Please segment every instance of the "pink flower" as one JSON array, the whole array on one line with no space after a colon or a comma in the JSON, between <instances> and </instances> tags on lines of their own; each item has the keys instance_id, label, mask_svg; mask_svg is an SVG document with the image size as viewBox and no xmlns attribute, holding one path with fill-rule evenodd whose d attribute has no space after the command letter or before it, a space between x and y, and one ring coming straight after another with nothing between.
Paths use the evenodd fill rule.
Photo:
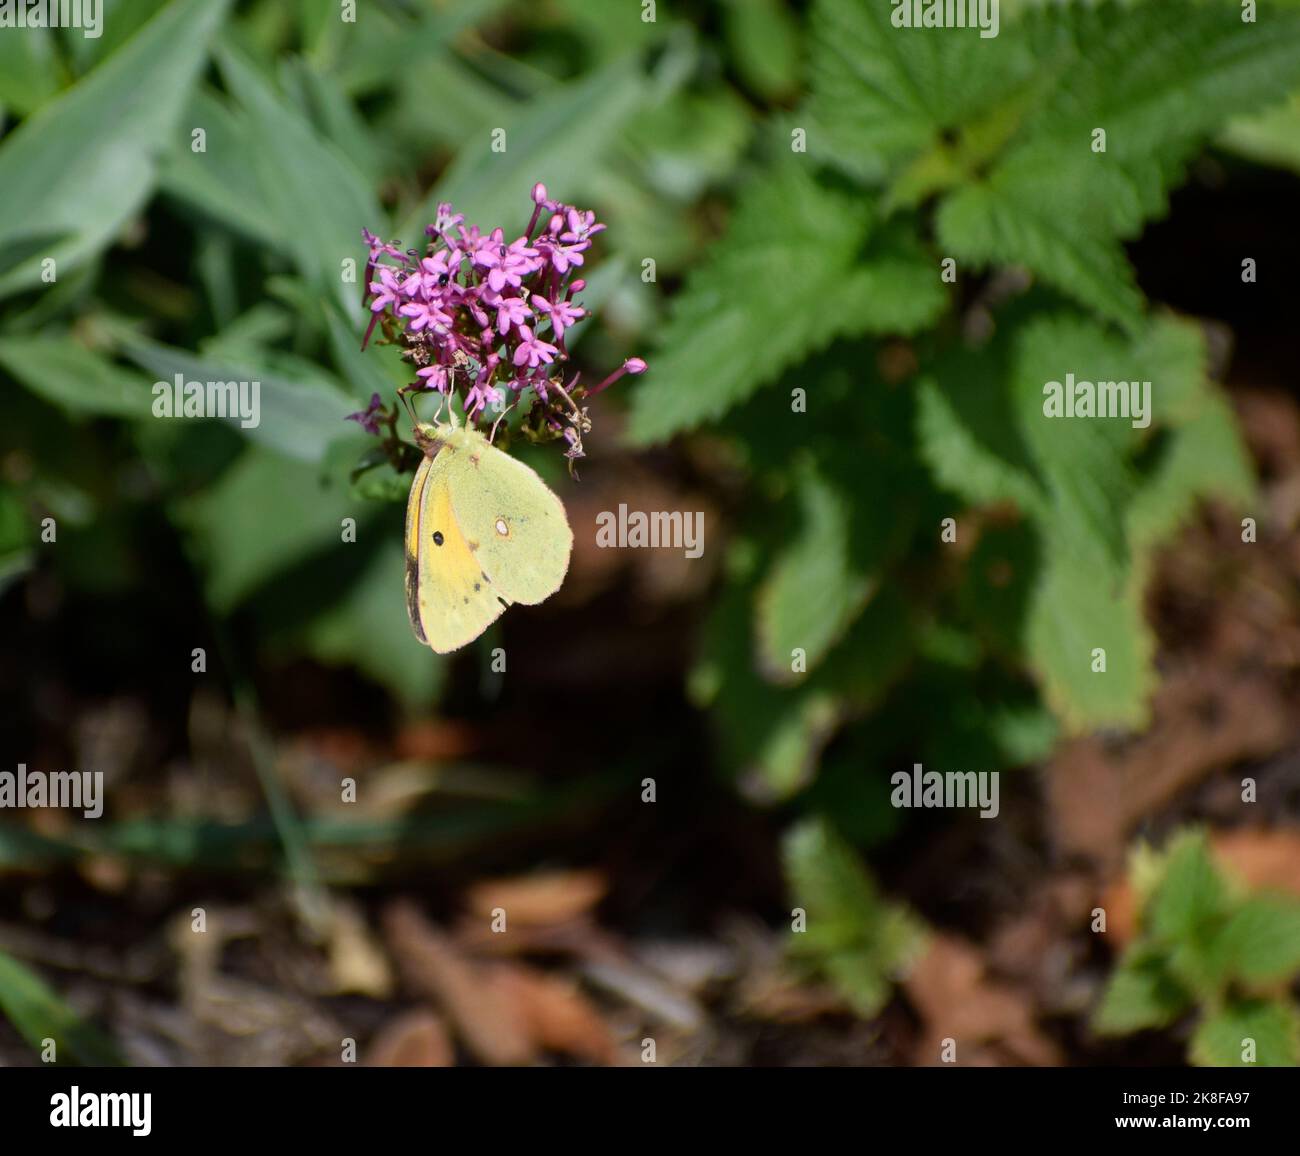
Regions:
<instances>
[{"instance_id":1,"label":"pink flower","mask_svg":"<svg viewBox=\"0 0 1300 1156\"><path fill-rule=\"evenodd\" d=\"M583 240L572 244L564 243L551 236L544 236L537 241L538 247L547 257L554 268L561 274L567 273L571 267L581 266L584 262L582 254L590 246L590 242Z\"/></svg>"},{"instance_id":2,"label":"pink flower","mask_svg":"<svg viewBox=\"0 0 1300 1156\"><path fill-rule=\"evenodd\" d=\"M523 326L532 316L532 312L521 297L498 297L494 302L488 302L494 304L497 310L497 331L504 336L512 326ZM534 295L534 301L538 300Z\"/></svg>"},{"instance_id":3,"label":"pink flower","mask_svg":"<svg viewBox=\"0 0 1300 1156\"><path fill-rule=\"evenodd\" d=\"M406 255L394 244L382 242L378 237L367 229L363 229L362 233L370 251L370 263L375 264L380 256L385 255L404 261L406 260Z\"/></svg>"},{"instance_id":4,"label":"pink flower","mask_svg":"<svg viewBox=\"0 0 1300 1156\"><path fill-rule=\"evenodd\" d=\"M523 277L535 271L538 266L538 250L530 246L526 237L520 237L507 246L503 244L502 230L498 229L491 234L495 245L481 247L475 256L475 264L488 271L487 284L494 293L500 293L506 286L520 288Z\"/></svg>"},{"instance_id":5,"label":"pink flower","mask_svg":"<svg viewBox=\"0 0 1300 1156\"><path fill-rule=\"evenodd\" d=\"M467 392L464 402L464 409L467 413L476 414L488 406L499 404L503 399L503 394L500 389L489 384L485 376L481 375Z\"/></svg>"},{"instance_id":6,"label":"pink flower","mask_svg":"<svg viewBox=\"0 0 1300 1156\"><path fill-rule=\"evenodd\" d=\"M588 241L591 237L605 229L606 225L596 222L595 213L591 211L582 211L570 206L566 214L568 229L559 236L562 241L571 242Z\"/></svg>"},{"instance_id":7,"label":"pink flower","mask_svg":"<svg viewBox=\"0 0 1300 1156\"><path fill-rule=\"evenodd\" d=\"M386 341L398 343L414 368L416 387L437 391L450 398L463 390L463 405L475 423L486 408L529 391L542 411L530 429L567 439L570 458L582 456L582 433L589 427L585 410L575 410L575 402L601 392L625 375L644 372L646 362L633 357L593 388L580 387L575 373L565 392L554 387L550 376L567 357L564 347L567 332L590 313L575 301L586 281L575 273L583 266L594 236L605 229L593 212L550 199L547 188L539 183L531 188L532 212L525 231L508 244L500 227L485 233L445 203L438 204L436 218L426 229L424 250L404 250L363 230L369 253L363 281L371 315L361 346L380 328ZM377 408L379 399L353 418L367 428L390 429L395 416ZM547 341L537 331L548 322Z\"/></svg>"},{"instance_id":8,"label":"pink flower","mask_svg":"<svg viewBox=\"0 0 1300 1156\"><path fill-rule=\"evenodd\" d=\"M532 302L538 311L549 316L555 337L562 338L565 330L586 314L585 310L564 299L553 303L535 293L532 297Z\"/></svg>"},{"instance_id":9,"label":"pink flower","mask_svg":"<svg viewBox=\"0 0 1300 1156\"><path fill-rule=\"evenodd\" d=\"M448 329L453 323L453 316L445 310L441 302L420 299L409 302L401 307L400 314L411 319L407 332L416 333L426 330L437 331Z\"/></svg>"},{"instance_id":10,"label":"pink flower","mask_svg":"<svg viewBox=\"0 0 1300 1156\"><path fill-rule=\"evenodd\" d=\"M417 370L417 377L424 379L425 388L435 389L444 394L448 391L450 380L446 366L435 364Z\"/></svg>"},{"instance_id":11,"label":"pink flower","mask_svg":"<svg viewBox=\"0 0 1300 1156\"><path fill-rule=\"evenodd\" d=\"M450 202L440 202L437 206L435 221L425 230L428 235L440 234L445 235L452 228L460 225L464 220L463 214L453 214Z\"/></svg>"},{"instance_id":12,"label":"pink flower","mask_svg":"<svg viewBox=\"0 0 1300 1156\"><path fill-rule=\"evenodd\" d=\"M419 264L419 270L407 281L416 280L426 295L432 296L437 294L450 283L455 276L463 255L458 249L441 249L431 257L424 257Z\"/></svg>"},{"instance_id":13,"label":"pink flower","mask_svg":"<svg viewBox=\"0 0 1300 1156\"><path fill-rule=\"evenodd\" d=\"M389 307L398 305L402 299L401 285L391 266L376 266L379 280L370 282L369 289L375 296L370 305L371 311L377 313Z\"/></svg>"},{"instance_id":14,"label":"pink flower","mask_svg":"<svg viewBox=\"0 0 1300 1156\"><path fill-rule=\"evenodd\" d=\"M520 342L514 353L512 361L515 366L526 366L534 368L543 363L550 364L558 351L557 347L539 339L528 326L520 325L517 331L520 336Z\"/></svg>"}]
</instances>

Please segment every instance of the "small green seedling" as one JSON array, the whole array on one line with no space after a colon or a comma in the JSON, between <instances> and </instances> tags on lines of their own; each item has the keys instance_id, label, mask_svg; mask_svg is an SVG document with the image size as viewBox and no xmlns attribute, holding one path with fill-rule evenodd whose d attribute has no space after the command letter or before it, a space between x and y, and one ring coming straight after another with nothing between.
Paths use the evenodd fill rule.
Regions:
<instances>
[{"instance_id":1,"label":"small green seedling","mask_svg":"<svg viewBox=\"0 0 1300 1156\"><path fill-rule=\"evenodd\" d=\"M1223 875L1212 862L1204 832L1192 830L1177 835L1161 853L1141 845L1133 855L1131 877L1140 905L1139 936L1123 955L1093 1019L1096 1031L1108 1036L1173 1026L1195 1015L1188 1053L1192 1062L1204 1066L1300 1066L1300 1015L1291 988L1300 972L1300 900L1284 895L1248 891Z\"/></svg>"}]
</instances>

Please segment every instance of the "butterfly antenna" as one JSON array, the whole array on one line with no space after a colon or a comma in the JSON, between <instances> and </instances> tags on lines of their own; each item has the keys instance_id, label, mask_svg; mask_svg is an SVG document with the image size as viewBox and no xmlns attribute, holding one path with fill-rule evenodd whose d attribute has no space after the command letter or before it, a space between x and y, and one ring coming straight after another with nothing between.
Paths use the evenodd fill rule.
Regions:
<instances>
[{"instance_id":1,"label":"butterfly antenna","mask_svg":"<svg viewBox=\"0 0 1300 1156\"><path fill-rule=\"evenodd\" d=\"M401 399L411 419L413 426L418 424L418 418L414 411L410 397L410 391L409 387L399 387L397 394Z\"/></svg>"},{"instance_id":2,"label":"butterfly antenna","mask_svg":"<svg viewBox=\"0 0 1300 1156\"><path fill-rule=\"evenodd\" d=\"M489 437L489 442L493 443L496 435L497 429L501 422L514 407L516 403L512 402L497 418L492 427Z\"/></svg>"}]
</instances>

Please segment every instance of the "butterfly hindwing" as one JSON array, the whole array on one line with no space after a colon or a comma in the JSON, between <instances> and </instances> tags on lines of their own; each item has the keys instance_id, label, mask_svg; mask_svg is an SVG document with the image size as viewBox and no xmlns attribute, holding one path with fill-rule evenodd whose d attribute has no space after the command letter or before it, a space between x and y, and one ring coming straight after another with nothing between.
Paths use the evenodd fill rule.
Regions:
<instances>
[{"instance_id":1,"label":"butterfly hindwing","mask_svg":"<svg viewBox=\"0 0 1300 1156\"><path fill-rule=\"evenodd\" d=\"M473 551L478 568L491 581L495 594L512 603L538 604L561 586L568 568L573 539L562 502L530 467L493 446L477 431L461 429L450 435L435 461L444 461L451 483L451 500L456 519Z\"/></svg>"}]
</instances>

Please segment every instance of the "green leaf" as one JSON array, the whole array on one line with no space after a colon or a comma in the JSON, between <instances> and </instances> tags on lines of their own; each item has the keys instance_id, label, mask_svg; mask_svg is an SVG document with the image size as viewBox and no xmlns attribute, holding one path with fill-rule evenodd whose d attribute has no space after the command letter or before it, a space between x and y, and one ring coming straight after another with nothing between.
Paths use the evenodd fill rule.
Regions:
<instances>
[{"instance_id":1,"label":"green leaf","mask_svg":"<svg viewBox=\"0 0 1300 1156\"><path fill-rule=\"evenodd\" d=\"M960 260L976 264L1022 264L1103 316L1133 326L1143 303L1119 242L1137 234L1143 221L1166 211L1165 192L1197 147L1229 118L1282 99L1300 79L1300 13L1269 13L1268 18L1246 24L1233 6L1167 1L1157 5L1054 6L1034 12L1002 33L1010 39L1025 38L1039 62L1038 87L1044 98L1031 105L1011 148L988 173L954 192L941 206L935 223L942 247ZM1105 152L1093 152L1093 131L1106 130Z\"/></svg>"},{"instance_id":2,"label":"green leaf","mask_svg":"<svg viewBox=\"0 0 1300 1156\"><path fill-rule=\"evenodd\" d=\"M70 415L102 415L130 418L150 417L152 401L151 383L139 374L120 368L68 336L61 338L0 336L0 366L33 393L58 406Z\"/></svg>"},{"instance_id":3,"label":"green leaf","mask_svg":"<svg viewBox=\"0 0 1300 1156\"><path fill-rule=\"evenodd\" d=\"M281 239L286 244L301 274L320 292L329 295L347 315L359 324L363 315L360 283L365 267L366 252L360 231L366 227L381 235L386 231L386 220L371 189L346 155L330 142L321 138L312 125L290 106L250 64L226 44L216 52L228 89L237 95L243 112L251 151L250 164ZM355 280L349 283L342 276L344 260L355 261Z\"/></svg>"},{"instance_id":4,"label":"green leaf","mask_svg":"<svg viewBox=\"0 0 1300 1156\"><path fill-rule=\"evenodd\" d=\"M359 539L364 533L363 510L339 485L321 477L319 468L250 446L221 478L204 493L180 504L178 520L191 532L210 604L221 615L229 612L268 580L297 563L341 547L343 517L357 518ZM399 586L396 609L402 610Z\"/></svg>"},{"instance_id":5,"label":"green leaf","mask_svg":"<svg viewBox=\"0 0 1300 1156\"><path fill-rule=\"evenodd\" d=\"M1100 726L1138 728L1148 718L1148 700L1156 679L1152 667L1154 640L1132 582L1114 575L1111 561L1102 554L1089 550L1049 529L1043 533L1043 567L1032 590L1026 626L1027 653L1047 701L1069 730L1076 732ZM1106 670L1093 671L1095 649L1105 650Z\"/></svg>"},{"instance_id":6,"label":"green leaf","mask_svg":"<svg viewBox=\"0 0 1300 1156\"><path fill-rule=\"evenodd\" d=\"M804 651L803 673L817 665L853 622L874 590L875 581L858 568L850 550L852 507L848 498L810 465L799 473L797 489L803 519L798 535L778 555L756 598L757 634L760 666L776 681L795 682L805 675L791 672L793 649Z\"/></svg>"},{"instance_id":7,"label":"green leaf","mask_svg":"<svg viewBox=\"0 0 1300 1156\"><path fill-rule=\"evenodd\" d=\"M739 776L751 795L766 799L787 797L807 784L815 772L817 756L839 722L841 712L838 697L826 690L801 687L794 691L779 690L753 670L752 615L752 589L736 574L707 621L702 657L692 671L689 679L692 700L711 717L727 763Z\"/></svg>"},{"instance_id":8,"label":"green leaf","mask_svg":"<svg viewBox=\"0 0 1300 1156\"><path fill-rule=\"evenodd\" d=\"M584 188L625 125L638 113L647 97L646 80L636 56L618 61L573 83L561 86L513 109L493 129L505 130L505 151L494 151L492 132L485 132L464 146L430 195L400 227L399 235L408 246L422 238L425 226L434 219L438 202L448 201L472 223L478 223L485 231L500 226L510 235L525 228L533 207L529 196L536 181L544 182L551 196L572 201Z\"/></svg>"},{"instance_id":9,"label":"green leaf","mask_svg":"<svg viewBox=\"0 0 1300 1156\"><path fill-rule=\"evenodd\" d=\"M1198 1027L1190 1043L1190 1055L1196 1065L1209 1067L1300 1066L1300 1019L1293 1008L1275 1001L1234 1001L1217 1013L1206 1018ZM1253 1051L1253 1061L1245 1059L1243 1054L1250 1047Z\"/></svg>"},{"instance_id":10,"label":"green leaf","mask_svg":"<svg viewBox=\"0 0 1300 1156\"><path fill-rule=\"evenodd\" d=\"M184 382L259 382L257 425L244 426L239 417L229 418L231 425L251 441L304 462L319 461L329 443L349 431L344 419L358 408L354 400L346 396L330 376L316 367L300 366L303 374L296 380L238 354L206 357L139 338L124 340L124 352L135 362L170 385L179 373Z\"/></svg>"},{"instance_id":11,"label":"green leaf","mask_svg":"<svg viewBox=\"0 0 1300 1156\"><path fill-rule=\"evenodd\" d=\"M40 108L0 145L0 296L40 283L43 258L54 258L60 277L105 249L153 192L160 158L167 150L214 33L224 16L228 0L178 0L148 23L127 45L62 96Z\"/></svg>"},{"instance_id":12,"label":"green leaf","mask_svg":"<svg viewBox=\"0 0 1300 1156\"><path fill-rule=\"evenodd\" d=\"M630 438L639 445L656 442L721 415L802 358L838 335L861 330L860 319L835 306L842 284L856 266L857 251L867 232L871 212L867 201L819 185L803 164L788 160L748 186L739 203L730 229L673 302L672 315L649 370L633 393ZM835 222L835 245L826 244L827 222Z\"/></svg>"},{"instance_id":13,"label":"green leaf","mask_svg":"<svg viewBox=\"0 0 1300 1156\"><path fill-rule=\"evenodd\" d=\"M819 0L814 10L812 59L809 71L814 91L807 112L814 125L809 135L812 154L870 181L880 180L906 160L934 145L944 134L983 115L1025 83L1034 62L1024 39L1005 29L996 37L981 37L977 29L936 31L893 27L891 17L898 7L852 0Z\"/></svg>"},{"instance_id":14,"label":"green leaf","mask_svg":"<svg viewBox=\"0 0 1300 1156\"><path fill-rule=\"evenodd\" d=\"M1166 1027L1176 1021L1191 1005L1191 997L1167 971L1162 952L1140 942L1128 950L1111 976L1093 1020L1094 1029L1102 1035L1120 1035L1146 1029Z\"/></svg>"},{"instance_id":15,"label":"green leaf","mask_svg":"<svg viewBox=\"0 0 1300 1156\"><path fill-rule=\"evenodd\" d=\"M850 846L823 819L809 819L793 827L783 839L782 858L791 904L806 910L806 932L793 932L788 941L791 955L826 976L861 1017L875 1016L888 1000L892 981L915 961L924 946L925 930L919 920L903 907L887 902Z\"/></svg>"},{"instance_id":16,"label":"green leaf","mask_svg":"<svg viewBox=\"0 0 1300 1156\"><path fill-rule=\"evenodd\" d=\"M998 345L975 351L959 346L938 361L932 372L919 380L916 426L920 457L941 486L975 505L1013 501L1025 514L1046 511L1047 496L1038 479L1005 382L1009 372L1004 350Z\"/></svg>"},{"instance_id":17,"label":"green leaf","mask_svg":"<svg viewBox=\"0 0 1300 1156\"><path fill-rule=\"evenodd\" d=\"M1300 902L1288 897L1256 896L1243 900L1233 911L1218 933L1213 949L1224 973L1250 984L1267 984L1290 980L1300 973Z\"/></svg>"},{"instance_id":18,"label":"green leaf","mask_svg":"<svg viewBox=\"0 0 1300 1156\"><path fill-rule=\"evenodd\" d=\"M59 70L54 51L54 38L48 29L28 28L17 34L0 35L0 108L7 108L20 117L29 116L60 89Z\"/></svg>"},{"instance_id":19,"label":"green leaf","mask_svg":"<svg viewBox=\"0 0 1300 1156\"><path fill-rule=\"evenodd\" d=\"M1062 158L1059 151L1042 150L1023 154L999 167L984 184L965 187L944 200L936 216L936 230L942 251L978 269L994 264L1023 265L1105 317L1127 325L1133 324L1144 303L1121 246L1107 235L1089 210L1095 198L1105 198L1100 181L1088 182L1096 174L1076 173L1071 184L1061 186Z\"/></svg>"},{"instance_id":20,"label":"green leaf","mask_svg":"<svg viewBox=\"0 0 1300 1156\"><path fill-rule=\"evenodd\" d=\"M1075 555L1092 555L1109 563L1106 574L1093 575L1098 580L1121 581L1128 558L1123 517L1138 485L1127 458L1135 443L1133 417L1048 416L1044 389L1051 382L1068 389L1071 379L1093 383L1100 402L1104 385L1125 385L1141 375L1128 348L1096 325L1074 316L1047 316L1033 319L1017 333L1012 374L1013 403L1024 441L1050 497L1042 516L1051 526L1057 540L1067 543ZM1132 389L1124 389L1126 404Z\"/></svg>"},{"instance_id":21,"label":"green leaf","mask_svg":"<svg viewBox=\"0 0 1300 1156\"><path fill-rule=\"evenodd\" d=\"M310 623L306 641L311 653L326 663L351 663L375 681L389 688L401 701L414 708L428 707L446 675L446 660L415 639L406 614L404 589L405 557L400 540L395 537L380 550L348 595Z\"/></svg>"},{"instance_id":22,"label":"green leaf","mask_svg":"<svg viewBox=\"0 0 1300 1156\"><path fill-rule=\"evenodd\" d=\"M948 297L933 259L920 245L913 230L905 226L902 220L894 217L889 227L870 243L861 263L852 270L843 285L836 306L845 317L844 332L851 334L892 335L911 335L919 332L936 321L947 306Z\"/></svg>"},{"instance_id":23,"label":"green leaf","mask_svg":"<svg viewBox=\"0 0 1300 1156\"><path fill-rule=\"evenodd\" d=\"M1197 499L1211 497L1248 507L1257 495L1253 467L1230 402L1216 390L1197 399L1194 414L1169 434L1169 441L1126 513L1127 534L1135 550L1144 550L1167 539L1192 513Z\"/></svg>"},{"instance_id":24,"label":"green leaf","mask_svg":"<svg viewBox=\"0 0 1300 1156\"><path fill-rule=\"evenodd\" d=\"M203 87L193 93L185 123L205 130L204 152L194 152L189 134L179 134L161 163L160 189L223 226L262 245L281 251L291 239L280 234L276 217L263 197L254 165L254 147L250 126L232 112L226 100Z\"/></svg>"},{"instance_id":25,"label":"green leaf","mask_svg":"<svg viewBox=\"0 0 1300 1156\"><path fill-rule=\"evenodd\" d=\"M724 0L724 31L732 59L741 78L748 87L765 98L778 101L791 95L798 88L800 67L799 57L801 29L783 0Z\"/></svg>"},{"instance_id":26,"label":"green leaf","mask_svg":"<svg viewBox=\"0 0 1300 1156\"><path fill-rule=\"evenodd\" d=\"M1224 914L1226 899L1225 883L1213 862L1203 832L1191 831L1177 836L1165 850L1163 875L1154 890L1144 914L1144 922L1153 934L1168 943L1197 939Z\"/></svg>"},{"instance_id":27,"label":"green leaf","mask_svg":"<svg viewBox=\"0 0 1300 1156\"><path fill-rule=\"evenodd\" d=\"M1294 172L1300 172L1300 92L1296 92L1286 103L1259 114L1231 122L1216 142L1222 147L1257 163L1290 169Z\"/></svg>"},{"instance_id":28,"label":"green leaf","mask_svg":"<svg viewBox=\"0 0 1300 1156\"><path fill-rule=\"evenodd\" d=\"M58 1063L70 1061L87 1066L118 1066L123 1063L113 1043L92 1025L83 1020L70 1006L33 971L5 952L0 951L0 1009L32 1048L39 1053L46 1038L56 1042Z\"/></svg>"}]
</instances>

